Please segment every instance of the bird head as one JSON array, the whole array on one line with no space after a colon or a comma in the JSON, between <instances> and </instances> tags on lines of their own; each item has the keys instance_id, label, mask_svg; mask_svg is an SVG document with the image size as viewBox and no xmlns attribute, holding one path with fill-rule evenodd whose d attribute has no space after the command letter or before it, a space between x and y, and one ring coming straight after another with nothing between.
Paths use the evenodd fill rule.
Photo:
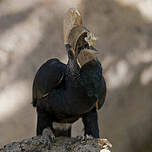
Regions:
<instances>
[{"instance_id":1,"label":"bird head","mask_svg":"<svg viewBox=\"0 0 152 152\"><path fill-rule=\"evenodd\" d=\"M93 33L90 32L82 23L82 18L78 10L74 8L70 8L66 13L64 17L63 27L64 35L64 43L66 47L67 52L70 58L77 58L78 63L84 65L85 63L83 60L87 61L86 63L93 59L95 58L97 53L95 48L93 46L95 45L96 39L96 38Z\"/></svg>"}]
</instances>

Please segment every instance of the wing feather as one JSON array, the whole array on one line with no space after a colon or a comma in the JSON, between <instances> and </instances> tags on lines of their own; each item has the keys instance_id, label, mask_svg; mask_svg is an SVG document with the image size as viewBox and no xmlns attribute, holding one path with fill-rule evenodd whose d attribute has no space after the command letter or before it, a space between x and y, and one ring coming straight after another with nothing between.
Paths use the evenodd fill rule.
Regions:
<instances>
[{"instance_id":1,"label":"wing feather","mask_svg":"<svg viewBox=\"0 0 152 152\"><path fill-rule=\"evenodd\" d=\"M107 91L106 87L106 83L104 77L102 77L101 85L102 83L102 85L100 93L96 104L96 108L99 110L103 105L105 101L106 95L106 89Z\"/></svg>"},{"instance_id":2,"label":"wing feather","mask_svg":"<svg viewBox=\"0 0 152 152\"><path fill-rule=\"evenodd\" d=\"M48 95L49 91L50 93L52 89L56 87L63 81L65 74L66 65L62 63L57 59L50 59L41 66L37 72L33 82L33 106L36 106L36 102L38 98L39 99Z\"/></svg>"}]
</instances>

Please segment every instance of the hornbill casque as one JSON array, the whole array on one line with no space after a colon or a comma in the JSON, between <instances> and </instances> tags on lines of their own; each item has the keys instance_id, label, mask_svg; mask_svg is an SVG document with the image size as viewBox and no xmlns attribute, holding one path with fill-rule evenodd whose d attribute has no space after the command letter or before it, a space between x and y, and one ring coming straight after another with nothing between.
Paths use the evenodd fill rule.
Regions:
<instances>
[{"instance_id":1,"label":"hornbill casque","mask_svg":"<svg viewBox=\"0 0 152 152\"><path fill-rule=\"evenodd\" d=\"M68 56L68 63L66 64L62 63L59 59L55 58L49 60L42 65L37 72L33 84L33 99L32 104L37 110L37 135L42 135L45 128L49 128L51 140L56 136L60 136L60 133L54 128L53 124L54 122L61 123L72 123L81 118L84 125L84 136L91 136L95 138L99 138L99 133L97 113L98 109L100 109L104 103L106 95L106 84L102 72L102 66L97 58L98 52L94 47L96 39L94 35L87 28L83 26L82 21L82 17L77 9L71 8L66 13L64 17L63 29L64 33L64 42ZM71 137L71 129L69 126L67 135Z\"/></svg>"}]
</instances>

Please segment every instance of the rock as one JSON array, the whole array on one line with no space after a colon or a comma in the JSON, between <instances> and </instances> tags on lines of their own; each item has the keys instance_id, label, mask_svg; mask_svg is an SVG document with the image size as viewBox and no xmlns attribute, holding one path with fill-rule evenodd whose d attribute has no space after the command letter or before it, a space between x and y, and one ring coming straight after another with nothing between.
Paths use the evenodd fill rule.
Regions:
<instances>
[{"instance_id":1,"label":"rock","mask_svg":"<svg viewBox=\"0 0 152 152\"><path fill-rule=\"evenodd\" d=\"M37 136L17 142L13 142L4 146L1 150L0 148L0 152L19 152L23 151L28 152L49 152L71 152L69 151L76 152L111 152L107 149L103 149L103 148L106 144L106 143L102 145L100 144L102 139L91 139L83 140L83 141L77 138L59 137L55 138L55 140L56 141L52 142L47 139L43 139L42 141L40 136ZM103 141L104 142L105 138Z\"/></svg>"}]
</instances>

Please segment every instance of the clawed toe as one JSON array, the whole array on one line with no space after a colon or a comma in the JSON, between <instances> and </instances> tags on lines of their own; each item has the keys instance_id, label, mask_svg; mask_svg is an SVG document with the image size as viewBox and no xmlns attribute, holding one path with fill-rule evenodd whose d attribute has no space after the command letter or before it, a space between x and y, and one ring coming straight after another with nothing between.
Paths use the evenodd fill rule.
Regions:
<instances>
[{"instance_id":1,"label":"clawed toe","mask_svg":"<svg viewBox=\"0 0 152 152\"><path fill-rule=\"evenodd\" d=\"M79 140L83 141L85 138L85 136L77 136L76 138Z\"/></svg>"},{"instance_id":2,"label":"clawed toe","mask_svg":"<svg viewBox=\"0 0 152 152\"><path fill-rule=\"evenodd\" d=\"M87 140L92 139L93 139L93 136L87 134L85 137Z\"/></svg>"},{"instance_id":3,"label":"clawed toe","mask_svg":"<svg viewBox=\"0 0 152 152\"><path fill-rule=\"evenodd\" d=\"M55 136L53 135L51 136L49 136L50 141L55 142Z\"/></svg>"},{"instance_id":4,"label":"clawed toe","mask_svg":"<svg viewBox=\"0 0 152 152\"><path fill-rule=\"evenodd\" d=\"M55 137L51 129L49 128L45 128L43 131L42 136L43 138L47 138L48 139L52 142L55 142Z\"/></svg>"},{"instance_id":5,"label":"clawed toe","mask_svg":"<svg viewBox=\"0 0 152 152\"><path fill-rule=\"evenodd\" d=\"M75 137L79 140L84 141L91 139L93 139L93 137L89 135L84 135L86 136L83 135L81 136L79 136Z\"/></svg>"}]
</instances>

